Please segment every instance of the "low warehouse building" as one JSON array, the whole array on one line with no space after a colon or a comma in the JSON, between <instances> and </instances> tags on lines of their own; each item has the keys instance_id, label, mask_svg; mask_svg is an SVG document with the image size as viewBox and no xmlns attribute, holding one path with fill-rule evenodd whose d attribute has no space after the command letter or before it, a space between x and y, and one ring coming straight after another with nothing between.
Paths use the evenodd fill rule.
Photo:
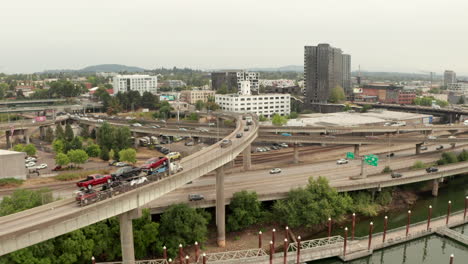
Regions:
<instances>
[{"instance_id":1,"label":"low warehouse building","mask_svg":"<svg viewBox=\"0 0 468 264\"><path fill-rule=\"evenodd\" d=\"M9 178L26 179L27 171L25 167L25 153L5 150L0 150L0 178Z\"/></svg>"}]
</instances>

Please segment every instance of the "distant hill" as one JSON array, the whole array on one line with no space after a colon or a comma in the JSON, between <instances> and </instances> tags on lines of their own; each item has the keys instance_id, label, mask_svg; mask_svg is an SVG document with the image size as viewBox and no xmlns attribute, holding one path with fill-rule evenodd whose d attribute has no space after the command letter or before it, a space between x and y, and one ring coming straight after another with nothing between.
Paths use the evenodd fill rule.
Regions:
<instances>
[{"instance_id":1,"label":"distant hill","mask_svg":"<svg viewBox=\"0 0 468 264\"><path fill-rule=\"evenodd\" d=\"M304 66L302 65L288 65L286 66L279 67L273 68L250 68L247 70L251 71L268 72L303 72L304 68Z\"/></svg>"},{"instance_id":2,"label":"distant hill","mask_svg":"<svg viewBox=\"0 0 468 264\"><path fill-rule=\"evenodd\" d=\"M122 65L118 64L101 64L99 65L94 65L86 67L82 69L75 70L71 69L46 70L42 73L61 73L59 72L68 73L73 72L80 73L101 72L128 72L132 73L139 72L143 72L146 70L144 69L139 67Z\"/></svg>"}]
</instances>

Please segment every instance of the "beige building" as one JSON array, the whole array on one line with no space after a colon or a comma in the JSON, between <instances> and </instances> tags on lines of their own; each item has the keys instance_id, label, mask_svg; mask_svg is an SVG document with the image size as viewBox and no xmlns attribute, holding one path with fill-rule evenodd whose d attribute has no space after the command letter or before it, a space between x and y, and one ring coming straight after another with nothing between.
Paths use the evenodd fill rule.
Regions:
<instances>
[{"instance_id":1,"label":"beige building","mask_svg":"<svg viewBox=\"0 0 468 264\"><path fill-rule=\"evenodd\" d=\"M5 150L0 150L0 178L9 178L26 179L26 173L27 171L25 167L25 153Z\"/></svg>"},{"instance_id":2,"label":"beige building","mask_svg":"<svg viewBox=\"0 0 468 264\"><path fill-rule=\"evenodd\" d=\"M210 97L214 97L215 95L215 91L211 90L186 90L181 92L181 100L186 102L190 104L194 104L199 100L204 101L202 102L207 102L208 98Z\"/></svg>"}]
</instances>

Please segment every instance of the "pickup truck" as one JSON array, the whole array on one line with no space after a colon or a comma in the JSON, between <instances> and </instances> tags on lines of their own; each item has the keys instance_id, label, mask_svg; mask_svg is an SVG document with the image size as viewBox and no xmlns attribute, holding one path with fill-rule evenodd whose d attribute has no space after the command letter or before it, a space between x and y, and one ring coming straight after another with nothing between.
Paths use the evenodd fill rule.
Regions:
<instances>
[{"instance_id":1,"label":"pickup truck","mask_svg":"<svg viewBox=\"0 0 468 264\"><path fill-rule=\"evenodd\" d=\"M149 170L159 168L159 167L167 165L168 161L168 158L166 157L161 157L157 158L152 158L146 161L140 168L143 170Z\"/></svg>"},{"instance_id":2,"label":"pickup truck","mask_svg":"<svg viewBox=\"0 0 468 264\"><path fill-rule=\"evenodd\" d=\"M93 186L94 186L106 183L110 183L112 180L112 176L110 175L105 175L95 174L91 174L93 175L88 175L87 178L76 183L77 186L81 188L91 189L92 187Z\"/></svg>"},{"instance_id":3,"label":"pickup truck","mask_svg":"<svg viewBox=\"0 0 468 264\"><path fill-rule=\"evenodd\" d=\"M125 166L127 167L123 167L117 170L115 173L111 174L113 179L118 180L123 180L134 177L134 176L138 176L142 170L141 168L129 166Z\"/></svg>"}]
</instances>

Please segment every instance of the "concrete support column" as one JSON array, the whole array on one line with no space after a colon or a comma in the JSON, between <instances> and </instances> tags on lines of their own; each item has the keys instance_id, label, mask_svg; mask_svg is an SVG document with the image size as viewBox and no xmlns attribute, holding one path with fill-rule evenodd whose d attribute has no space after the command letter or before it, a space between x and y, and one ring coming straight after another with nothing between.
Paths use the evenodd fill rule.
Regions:
<instances>
[{"instance_id":1,"label":"concrete support column","mask_svg":"<svg viewBox=\"0 0 468 264\"><path fill-rule=\"evenodd\" d=\"M299 153L298 144L296 143L294 143L293 158L293 162L294 164L298 164L299 162Z\"/></svg>"},{"instance_id":2,"label":"concrete support column","mask_svg":"<svg viewBox=\"0 0 468 264\"><path fill-rule=\"evenodd\" d=\"M437 195L438 197L439 181L438 179L434 179L433 182L432 195L436 197Z\"/></svg>"},{"instance_id":3,"label":"concrete support column","mask_svg":"<svg viewBox=\"0 0 468 264\"><path fill-rule=\"evenodd\" d=\"M420 144L416 144L416 155L422 154L421 153L421 149L422 143L418 143Z\"/></svg>"},{"instance_id":4,"label":"concrete support column","mask_svg":"<svg viewBox=\"0 0 468 264\"><path fill-rule=\"evenodd\" d=\"M10 148L11 144L10 133L7 131L5 132L6 136L6 147L7 149Z\"/></svg>"},{"instance_id":5,"label":"concrete support column","mask_svg":"<svg viewBox=\"0 0 468 264\"><path fill-rule=\"evenodd\" d=\"M133 233L131 212L127 212L120 215L119 214L120 232L121 245L122 255L122 264L135 264L134 246Z\"/></svg>"},{"instance_id":6,"label":"concrete support column","mask_svg":"<svg viewBox=\"0 0 468 264\"><path fill-rule=\"evenodd\" d=\"M46 131L45 133L46 129L46 128L42 126L41 126L39 130L40 130L40 138L43 140L45 137Z\"/></svg>"},{"instance_id":7,"label":"concrete support column","mask_svg":"<svg viewBox=\"0 0 468 264\"><path fill-rule=\"evenodd\" d=\"M24 135L24 139L26 143L26 144L30 144L30 136L26 134Z\"/></svg>"},{"instance_id":8,"label":"concrete support column","mask_svg":"<svg viewBox=\"0 0 468 264\"><path fill-rule=\"evenodd\" d=\"M216 171L216 219L217 231L218 235L217 238L217 242L219 247L225 247L225 209L224 186L224 166L220 166Z\"/></svg>"},{"instance_id":9,"label":"concrete support column","mask_svg":"<svg viewBox=\"0 0 468 264\"><path fill-rule=\"evenodd\" d=\"M452 143L450 144L452 149L454 149L456 147L456 143Z\"/></svg>"},{"instance_id":10,"label":"concrete support column","mask_svg":"<svg viewBox=\"0 0 468 264\"><path fill-rule=\"evenodd\" d=\"M251 146L249 143L248 147L245 148L243 152L243 166L245 171L250 170L251 168Z\"/></svg>"},{"instance_id":11,"label":"concrete support column","mask_svg":"<svg viewBox=\"0 0 468 264\"><path fill-rule=\"evenodd\" d=\"M139 141L136 133L133 133L134 141L134 148L137 149L139 145Z\"/></svg>"},{"instance_id":12,"label":"concrete support column","mask_svg":"<svg viewBox=\"0 0 468 264\"><path fill-rule=\"evenodd\" d=\"M359 151L360 153L360 146L359 144L355 144L354 147L354 153L355 157L359 157L360 156Z\"/></svg>"}]
</instances>

